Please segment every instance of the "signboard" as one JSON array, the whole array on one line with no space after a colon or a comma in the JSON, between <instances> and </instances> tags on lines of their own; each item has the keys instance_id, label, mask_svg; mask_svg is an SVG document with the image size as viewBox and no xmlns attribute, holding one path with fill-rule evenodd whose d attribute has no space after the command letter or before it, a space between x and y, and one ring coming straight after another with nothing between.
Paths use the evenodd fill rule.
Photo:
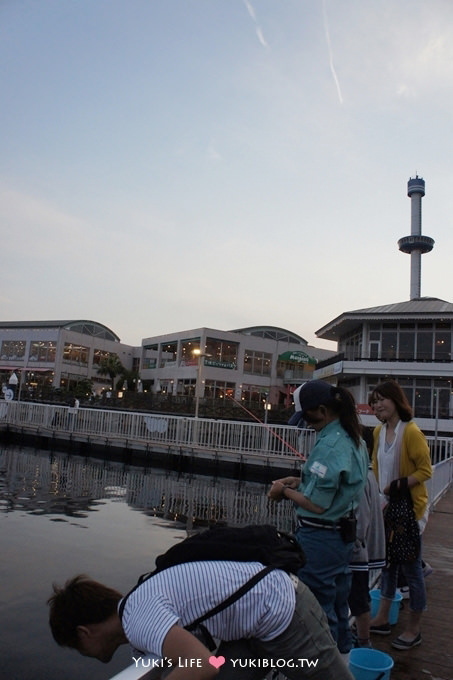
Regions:
<instances>
[{"instance_id":1,"label":"signboard","mask_svg":"<svg viewBox=\"0 0 453 680\"><path fill-rule=\"evenodd\" d=\"M367 415L374 415L374 412L372 408L367 404L356 404L356 411L358 414Z\"/></svg>"},{"instance_id":2,"label":"signboard","mask_svg":"<svg viewBox=\"0 0 453 680\"><path fill-rule=\"evenodd\" d=\"M307 364L316 365L317 361L304 352L300 350L296 350L292 351L287 351L280 355L279 354L278 360L292 363L301 364Z\"/></svg>"},{"instance_id":3,"label":"signboard","mask_svg":"<svg viewBox=\"0 0 453 680\"><path fill-rule=\"evenodd\" d=\"M343 370L343 362L342 361L331 364L320 369L315 369L313 376L314 379L323 379L330 376L341 374Z\"/></svg>"},{"instance_id":4,"label":"signboard","mask_svg":"<svg viewBox=\"0 0 453 680\"><path fill-rule=\"evenodd\" d=\"M237 367L236 363L232 362L226 362L213 360L206 358L205 359L205 366L207 366L219 368L232 369L236 369Z\"/></svg>"}]
</instances>

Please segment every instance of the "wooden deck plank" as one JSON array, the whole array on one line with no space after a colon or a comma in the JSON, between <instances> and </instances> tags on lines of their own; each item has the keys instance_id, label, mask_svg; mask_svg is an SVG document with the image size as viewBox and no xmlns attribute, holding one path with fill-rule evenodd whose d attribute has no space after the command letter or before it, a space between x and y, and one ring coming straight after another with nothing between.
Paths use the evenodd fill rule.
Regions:
<instances>
[{"instance_id":1,"label":"wooden deck plank","mask_svg":"<svg viewBox=\"0 0 453 680\"><path fill-rule=\"evenodd\" d=\"M391 674L391 680L453 680L453 488L440 500L430 518L423 537L423 557L433 568L433 574L426 579L428 608L422 619L422 645L407 651L399 651L391 647L391 641L403 631L408 612L408 600L404 600L404 607L400 612L398 623L394 626L392 635L386 637L375 635L371 636L373 647L389 654L393 659L395 664Z\"/></svg>"}]
</instances>

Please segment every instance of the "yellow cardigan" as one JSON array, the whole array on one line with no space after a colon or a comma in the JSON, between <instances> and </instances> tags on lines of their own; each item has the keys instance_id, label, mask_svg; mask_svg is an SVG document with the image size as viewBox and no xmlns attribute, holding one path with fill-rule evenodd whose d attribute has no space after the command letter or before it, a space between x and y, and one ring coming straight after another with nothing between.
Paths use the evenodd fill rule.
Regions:
<instances>
[{"instance_id":1,"label":"yellow cardigan","mask_svg":"<svg viewBox=\"0 0 453 680\"><path fill-rule=\"evenodd\" d=\"M416 518L421 520L426 509L428 501L428 495L425 481L432 477L432 469L428 444L424 435L413 420L407 423L403 434L400 467L400 477L407 477L412 475L420 483L410 488ZM379 439L379 435L382 425L378 425L373 432L374 444L372 458L372 467L376 477L379 481L377 455Z\"/></svg>"}]
</instances>

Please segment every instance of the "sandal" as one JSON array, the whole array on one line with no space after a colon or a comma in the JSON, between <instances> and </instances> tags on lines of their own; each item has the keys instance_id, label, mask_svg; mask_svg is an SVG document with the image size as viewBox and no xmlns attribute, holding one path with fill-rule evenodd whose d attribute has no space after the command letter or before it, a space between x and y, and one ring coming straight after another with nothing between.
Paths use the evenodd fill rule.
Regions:
<instances>
[{"instance_id":1,"label":"sandal","mask_svg":"<svg viewBox=\"0 0 453 680\"><path fill-rule=\"evenodd\" d=\"M387 635L391 634L391 627L389 623L386 623L386 624L370 626L370 633L378 634L383 635Z\"/></svg>"},{"instance_id":2,"label":"sandal","mask_svg":"<svg viewBox=\"0 0 453 680\"><path fill-rule=\"evenodd\" d=\"M420 632L413 640L409 641L403 639L399 637L392 641L392 647L401 650L406 650L419 645L422 641Z\"/></svg>"}]
</instances>

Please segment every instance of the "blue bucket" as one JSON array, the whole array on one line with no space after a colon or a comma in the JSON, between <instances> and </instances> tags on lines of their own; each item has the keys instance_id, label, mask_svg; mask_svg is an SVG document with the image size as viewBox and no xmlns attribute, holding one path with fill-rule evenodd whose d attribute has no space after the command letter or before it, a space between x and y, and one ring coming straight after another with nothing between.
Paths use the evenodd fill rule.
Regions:
<instances>
[{"instance_id":1,"label":"blue bucket","mask_svg":"<svg viewBox=\"0 0 453 680\"><path fill-rule=\"evenodd\" d=\"M395 625L398 620L399 612L402 600L402 595L397 591L391 605L389 615L389 621L390 625ZM370 590L371 604L371 618L374 618L377 614L379 608L380 598L381 593L380 589Z\"/></svg>"},{"instance_id":2,"label":"blue bucket","mask_svg":"<svg viewBox=\"0 0 453 680\"><path fill-rule=\"evenodd\" d=\"M356 680L390 680L390 672L394 665L393 659L387 654L377 650L368 648L353 648L350 652L349 667L352 674Z\"/></svg>"}]
</instances>

